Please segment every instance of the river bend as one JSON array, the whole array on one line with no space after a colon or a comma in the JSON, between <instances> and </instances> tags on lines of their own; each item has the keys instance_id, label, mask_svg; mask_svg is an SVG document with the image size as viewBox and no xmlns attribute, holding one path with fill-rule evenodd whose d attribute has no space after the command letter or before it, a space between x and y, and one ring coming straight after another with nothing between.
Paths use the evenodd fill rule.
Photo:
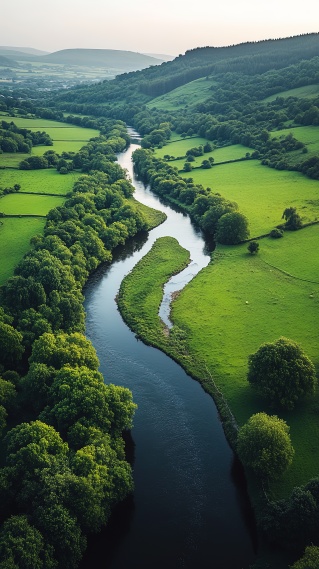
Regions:
<instances>
[{"instance_id":1,"label":"river bend","mask_svg":"<svg viewBox=\"0 0 319 569\"><path fill-rule=\"evenodd\" d=\"M108 529L90 540L80 569L180 569L247 569L255 557L254 523L241 470L227 442L212 398L204 392L199 383L191 379L180 366L160 351L137 340L120 316L115 299L123 278L148 251L158 237L169 235L176 238L191 254L192 262L184 273L174 278L166 294L168 300L172 290L179 290L196 272L209 263L209 254L201 233L192 226L188 217L164 204L147 188L133 177L131 156L138 144L132 144L130 148L118 156L119 164L128 170L136 190L134 196L143 203L166 213L167 219L163 224L146 234L133 239L125 246L116 251L111 266L101 266L90 279L85 288L86 333L96 349L101 364L100 369L106 381L129 388L138 406L131 435L133 440L130 445L135 487L134 496L119 507L121 523L118 523L116 512ZM164 321L169 318L169 301L165 300L161 315Z\"/></svg>"}]
</instances>

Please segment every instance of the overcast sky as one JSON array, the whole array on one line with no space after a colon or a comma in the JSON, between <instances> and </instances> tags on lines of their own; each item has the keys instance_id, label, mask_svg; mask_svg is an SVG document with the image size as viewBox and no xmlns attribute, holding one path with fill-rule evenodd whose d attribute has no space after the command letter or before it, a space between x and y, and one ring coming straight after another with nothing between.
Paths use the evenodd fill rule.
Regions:
<instances>
[{"instance_id":1,"label":"overcast sky","mask_svg":"<svg viewBox=\"0 0 319 569\"><path fill-rule=\"evenodd\" d=\"M222 46L263 39L280 38L319 31L319 4L317 0L265 0L163 0L152 2L152 0L55 0L51 3L47 0L3 0L0 15L0 45L31 47L48 51L53 51L69 48L99 48L135 51L143 53L162 53L177 55L189 49L204 46Z\"/></svg>"}]
</instances>

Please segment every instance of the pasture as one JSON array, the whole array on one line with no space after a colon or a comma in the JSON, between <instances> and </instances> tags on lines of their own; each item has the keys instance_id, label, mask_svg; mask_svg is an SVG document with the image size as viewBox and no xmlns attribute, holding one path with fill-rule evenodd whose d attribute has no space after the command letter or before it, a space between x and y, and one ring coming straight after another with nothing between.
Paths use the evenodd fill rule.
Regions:
<instances>
[{"instance_id":1,"label":"pasture","mask_svg":"<svg viewBox=\"0 0 319 569\"><path fill-rule=\"evenodd\" d=\"M42 218L5 218L0 220L0 279L0 286L10 277L13 275L14 269L15 267L30 247L30 239L37 234L42 234L46 220Z\"/></svg>"},{"instance_id":2,"label":"pasture","mask_svg":"<svg viewBox=\"0 0 319 569\"><path fill-rule=\"evenodd\" d=\"M49 211L54 208L63 205L65 198L61 197L47 196L35 194L23 194L16 193L3 196L0 200L0 211L6 215L35 215L46 216Z\"/></svg>"},{"instance_id":3,"label":"pasture","mask_svg":"<svg viewBox=\"0 0 319 569\"><path fill-rule=\"evenodd\" d=\"M260 242L260 252L253 256L248 253L246 244L234 247L218 246L212 257L212 263L197 275L180 294L173 304L172 317L174 324L186 331L190 357L206 366L218 387L223 392L239 424L243 424L251 414L261 411L274 413L263 399L257 396L246 380L248 355L256 351L261 344L285 336L299 343L319 369L318 344L316 332L319 308L319 288L317 251L319 246L319 226L313 226L290 234L286 233L285 237L276 241L264 237ZM294 485L302 484L319 473L319 416L318 412L319 396L318 391L315 398L302 404L292 412L277 413L290 424L292 440L296 453L292 467L282 481L275 484L272 489L276 496L288 495Z\"/></svg>"},{"instance_id":4,"label":"pasture","mask_svg":"<svg viewBox=\"0 0 319 569\"><path fill-rule=\"evenodd\" d=\"M209 170L200 169L187 173L182 171L181 176L187 178L191 177L196 184L201 184L205 187L210 187L213 192L218 192L227 199L237 202L240 212L248 217L251 237L258 236L268 232L282 222L282 214L285 208L291 206L296 207L304 223L319 219L319 186L318 181L309 179L297 172L279 171L263 166L256 159L224 165L214 166Z\"/></svg>"},{"instance_id":5,"label":"pasture","mask_svg":"<svg viewBox=\"0 0 319 569\"><path fill-rule=\"evenodd\" d=\"M210 152L205 153L202 156L194 157L194 161L191 163L193 167L200 167L203 160L206 160L210 157L214 157L214 165L221 163L234 160L238 160L244 158L247 153L251 153L251 148L238 144L215 149ZM184 156L184 158L172 161L172 165L180 170L183 170L186 159ZM187 172L189 178L192 174L192 172ZM190 145L189 148L190 148L195 145ZM155 151L156 156L158 151Z\"/></svg>"},{"instance_id":6,"label":"pasture","mask_svg":"<svg viewBox=\"0 0 319 569\"><path fill-rule=\"evenodd\" d=\"M53 150L60 155L63 151L68 152L78 152L90 139L99 135L99 131L93 129L80 127L65 123L43 119L35 118L24 118L6 116L2 118L7 122L13 121L19 128L25 128L34 131L44 131L53 139L53 146L42 146L44 145L34 146L30 155L42 155L48 150ZM0 166L13 167L18 168L20 162L29 156L28 154L16 153L4 153L0 155Z\"/></svg>"},{"instance_id":7,"label":"pasture","mask_svg":"<svg viewBox=\"0 0 319 569\"><path fill-rule=\"evenodd\" d=\"M308 153L302 156L302 160L305 160L309 157L313 155L318 155L319 151L319 126L305 126L301 127L294 127L277 131L270 132L272 138L279 138L287 136L290 132L298 140L304 143L307 147Z\"/></svg>"},{"instance_id":8,"label":"pasture","mask_svg":"<svg viewBox=\"0 0 319 569\"><path fill-rule=\"evenodd\" d=\"M176 158L185 156L187 150L191 148L201 146L199 145L204 145L207 141L206 139L199 137L190 138L174 140L161 148L155 149L155 156L162 159L166 155L174 156Z\"/></svg>"},{"instance_id":9,"label":"pasture","mask_svg":"<svg viewBox=\"0 0 319 569\"><path fill-rule=\"evenodd\" d=\"M145 105L151 109L154 108L166 110L177 110L186 106L193 106L206 100L212 96L213 91L218 84L216 81L205 77L192 81L173 90L166 94L153 99Z\"/></svg>"},{"instance_id":10,"label":"pasture","mask_svg":"<svg viewBox=\"0 0 319 569\"><path fill-rule=\"evenodd\" d=\"M76 180L81 174L77 172L71 172L66 175L61 175L54 169L28 170L12 170L7 169L3 170L0 170L0 186L4 188L7 187L12 187L16 184L21 184L21 189L19 194L25 192L54 194L58 194L64 196L71 191Z\"/></svg>"},{"instance_id":11,"label":"pasture","mask_svg":"<svg viewBox=\"0 0 319 569\"><path fill-rule=\"evenodd\" d=\"M277 97L286 98L291 97L310 98L314 98L318 97L319 93L319 85L316 84L312 85L307 85L300 87L281 92L275 94L268 97L264 99L264 102L270 102L275 101Z\"/></svg>"}]
</instances>

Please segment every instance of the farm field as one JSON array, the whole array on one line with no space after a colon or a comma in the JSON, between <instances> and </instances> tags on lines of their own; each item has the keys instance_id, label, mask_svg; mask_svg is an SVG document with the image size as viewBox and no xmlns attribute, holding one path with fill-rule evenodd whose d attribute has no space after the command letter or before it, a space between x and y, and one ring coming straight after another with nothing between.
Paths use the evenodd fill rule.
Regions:
<instances>
[{"instance_id":1,"label":"farm field","mask_svg":"<svg viewBox=\"0 0 319 569\"><path fill-rule=\"evenodd\" d=\"M319 186L318 181L309 179L297 172L279 171L263 166L256 159L237 163L214 166L209 170L199 169L190 173L182 172L181 177L192 177L196 184L201 184L205 187L209 187L215 192L219 192L223 197L238 203L239 209L249 220L251 238L268 232L282 222L281 218L285 207L295 206L304 223L319 219Z\"/></svg>"},{"instance_id":2,"label":"farm field","mask_svg":"<svg viewBox=\"0 0 319 569\"><path fill-rule=\"evenodd\" d=\"M198 157L194 157L194 161L191 163L193 167L200 167L203 160L213 157L215 165L222 162L244 158L247 152L251 153L252 149L242 145L238 144L236 145L232 145L221 148L218 148L210 152L204 153L204 155ZM182 170L186 161L185 157L180 159L172 161L172 165L180 170ZM192 172L187 172L189 178L192 174ZM189 148L191 148L195 145L190 144ZM157 155L157 149L154 154Z\"/></svg>"},{"instance_id":3,"label":"farm field","mask_svg":"<svg viewBox=\"0 0 319 569\"><path fill-rule=\"evenodd\" d=\"M12 276L15 267L30 247L30 240L35 234L42 234L45 222L45 219L41 218L6 218L1 220L0 229L0 286L10 277Z\"/></svg>"},{"instance_id":4,"label":"farm field","mask_svg":"<svg viewBox=\"0 0 319 569\"><path fill-rule=\"evenodd\" d=\"M243 424L251 414L261 411L274 414L264 401L254 393L246 380L248 355L255 352L261 344L285 336L299 343L319 370L318 346L316 333L319 307L319 288L317 251L319 246L319 226L313 226L285 236L277 241L265 238L260 241L260 252L255 256L248 254L247 245L232 247L218 246L212 257L212 263L191 281L173 304L172 317L174 324L185 330L191 357L205 363L216 384L223 392L239 424ZM273 492L278 496L288 495L294 485L302 484L318 474L319 466L319 414L313 411L318 408L319 396L318 392L313 400L302 405L293 412L277 413L288 422L291 428L291 435L296 454L293 464L281 482L273 486ZM309 251L312 242L312 251L307 259L304 251ZM270 258L278 269L268 265ZM312 281L300 280L300 274ZM289 269L292 276L283 273Z\"/></svg>"},{"instance_id":5,"label":"farm field","mask_svg":"<svg viewBox=\"0 0 319 569\"><path fill-rule=\"evenodd\" d=\"M60 197L25 194L14 193L16 194L9 194L2 197L0 201L0 210L6 215L37 215L46 216L49 211L54 208L60 206L65 202L65 198Z\"/></svg>"},{"instance_id":6,"label":"farm field","mask_svg":"<svg viewBox=\"0 0 319 569\"><path fill-rule=\"evenodd\" d=\"M72 190L74 183L81 174L77 172L71 172L66 175L61 175L54 169L28 170L12 170L7 169L3 170L0 170L0 187L11 187L15 184L20 184L21 186L20 195L24 192L41 193L47 193L60 194L62 197Z\"/></svg>"},{"instance_id":7,"label":"farm field","mask_svg":"<svg viewBox=\"0 0 319 569\"><path fill-rule=\"evenodd\" d=\"M187 84L177 88L164 95L157 97L145 105L150 108L154 108L166 110L176 110L182 107L195 105L206 100L212 95L212 91L218 84L217 82L211 79L206 79L206 77L192 81Z\"/></svg>"},{"instance_id":8,"label":"farm field","mask_svg":"<svg viewBox=\"0 0 319 569\"><path fill-rule=\"evenodd\" d=\"M24 118L5 116L3 118L7 123L12 121L20 128L25 128L33 131L44 131L49 134L53 141L53 145L49 146L39 145L32 148L31 155L42 155L48 150L54 150L58 155L64 151L77 152L92 138L98 136L99 131L93 129L78 127L70 124L42 119ZM0 155L0 166L13 167L18 168L20 162L29 156L28 154L18 153L4 153Z\"/></svg>"},{"instance_id":9,"label":"farm field","mask_svg":"<svg viewBox=\"0 0 319 569\"><path fill-rule=\"evenodd\" d=\"M194 147L198 147L200 145L204 145L207 141L206 139L199 137L193 137L191 138L187 138L183 140L174 140L161 148L156 149L155 154L158 158L162 158L166 155L177 157L184 157L187 150Z\"/></svg>"}]
</instances>

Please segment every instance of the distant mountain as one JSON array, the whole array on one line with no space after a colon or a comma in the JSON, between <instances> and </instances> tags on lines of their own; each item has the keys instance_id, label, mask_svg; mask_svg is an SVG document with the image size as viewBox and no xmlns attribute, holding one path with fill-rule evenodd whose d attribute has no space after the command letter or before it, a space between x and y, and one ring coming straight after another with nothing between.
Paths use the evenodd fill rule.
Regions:
<instances>
[{"instance_id":1,"label":"distant mountain","mask_svg":"<svg viewBox=\"0 0 319 569\"><path fill-rule=\"evenodd\" d=\"M100 67L111 68L126 71L134 71L143 69L152 65L158 65L164 61L157 58L134 52L117 50L101 49L67 49L58 51L42 57L38 59L43 63L54 63L68 65L72 65L92 67Z\"/></svg>"},{"instance_id":2,"label":"distant mountain","mask_svg":"<svg viewBox=\"0 0 319 569\"><path fill-rule=\"evenodd\" d=\"M49 54L50 52L45 51L27 47L22 47L4 46L0 46L0 51L5 50L7 50L11 52L18 52L26 54L36 55L40 56Z\"/></svg>"},{"instance_id":3,"label":"distant mountain","mask_svg":"<svg viewBox=\"0 0 319 569\"><path fill-rule=\"evenodd\" d=\"M3 56L0 51L0 64L1 68L2 66L11 68L14 67L20 67L18 63L12 59L4 56Z\"/></svg>"},{"instance_id":4,"label":"distant mountain","mask_svg":"<svg viewBox=\"0 0 319 569\"><path fill-rule=\"evenodd\" d=\"M143 54L145 55L156 58L156 59L160 59L164 61L172 61L176 57L178 56L174 56L166 54L160 54L147 53Z\"/></svg>"}]
</instances>

